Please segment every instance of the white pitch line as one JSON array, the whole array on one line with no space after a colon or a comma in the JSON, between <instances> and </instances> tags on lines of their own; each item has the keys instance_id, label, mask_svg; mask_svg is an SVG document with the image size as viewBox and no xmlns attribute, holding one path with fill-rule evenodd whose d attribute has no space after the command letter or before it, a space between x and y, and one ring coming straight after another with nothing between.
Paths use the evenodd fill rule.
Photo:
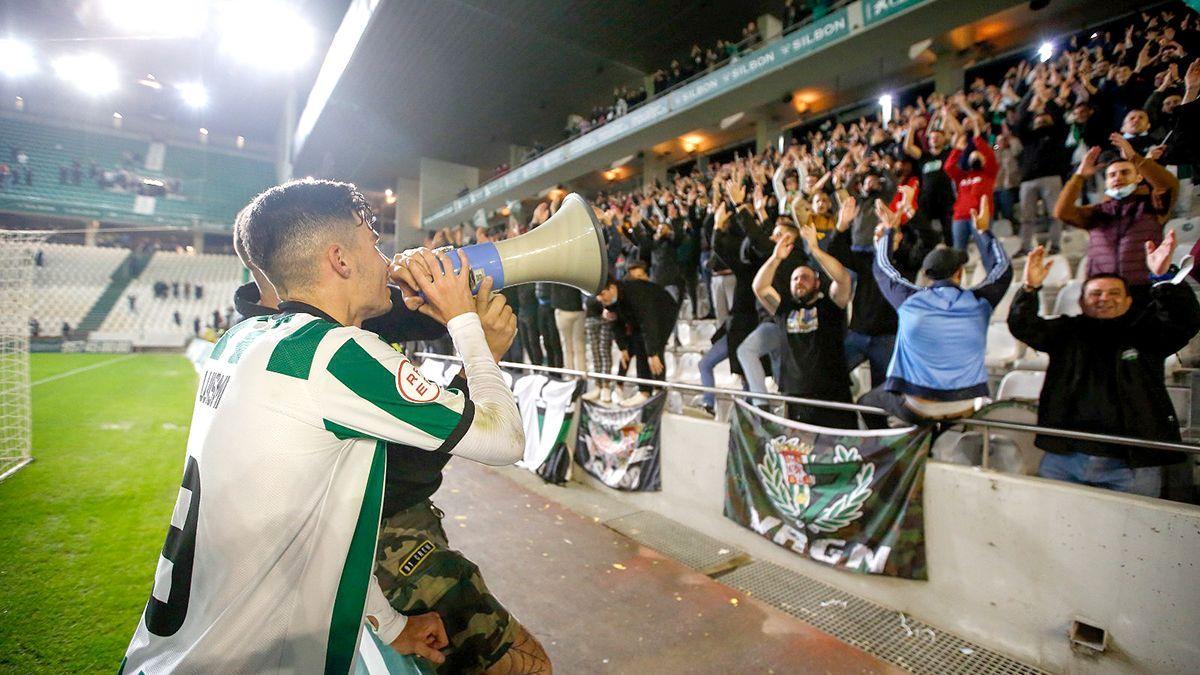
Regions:
<instances>
[{"instance_id":1,"label":"white pitch line","mask_svg":"<svg viewBox=\"0 0 1200 675\"><path fill-rule=\"evenodd\" d=\"M137 354L130 354L90 365L77 368L42 379L31 383L31 387L51 382L84 372L103 367L134 358Z\"/></svg>"}]
</instances>

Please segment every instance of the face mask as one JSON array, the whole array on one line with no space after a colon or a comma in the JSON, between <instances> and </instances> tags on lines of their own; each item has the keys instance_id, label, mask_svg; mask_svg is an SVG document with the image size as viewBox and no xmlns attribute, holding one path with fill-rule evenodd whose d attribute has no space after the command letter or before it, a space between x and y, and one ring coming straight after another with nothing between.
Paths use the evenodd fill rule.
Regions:
<instances>
[{"instance_id":1,"label":"face mask","mask_svg":"<svg viewBox=\"0 0 1200 675\"><path fill-rule=\"evenodd\" d=\"M1134 182L1119 188L1109 188L1105 190L1105 194L1111 198L1119 200L1127 197L1135 190L1137 186Z\"/></svg>"}]
</instances>

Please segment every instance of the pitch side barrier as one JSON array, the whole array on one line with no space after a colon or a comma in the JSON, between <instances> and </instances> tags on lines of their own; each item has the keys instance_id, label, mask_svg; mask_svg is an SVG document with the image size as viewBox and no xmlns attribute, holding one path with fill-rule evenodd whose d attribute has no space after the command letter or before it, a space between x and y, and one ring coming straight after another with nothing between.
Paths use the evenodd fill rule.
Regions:
<instances>
[{"instance_id":1,"label":"pitch side barrier","mask_svg":"<svg viewBox=\"0 0 1200 675\"><path fill-rule=\"evenodd\" d=\"M872 406L797 397L779 394L760 393L676 382L664 381L521 363L502 361L498 364L504 368L559 375L578 379L599 380L653 387L662 389L714 394L718 396L733 398L749 398L882 415L888 415L886 411ZM1144 439L1046 427L1015 422L969 418L946 420L947 424L1000 429L1050 435L1069 439L1111 443L1149 449L1185 452L1192 455L1200 455L1200 446L1190 444ZM429 352L416 352L414 356L461 363L462 358ZM990 434L983 434L982 468L988 468Z\"/></svg>"}]
</instances>

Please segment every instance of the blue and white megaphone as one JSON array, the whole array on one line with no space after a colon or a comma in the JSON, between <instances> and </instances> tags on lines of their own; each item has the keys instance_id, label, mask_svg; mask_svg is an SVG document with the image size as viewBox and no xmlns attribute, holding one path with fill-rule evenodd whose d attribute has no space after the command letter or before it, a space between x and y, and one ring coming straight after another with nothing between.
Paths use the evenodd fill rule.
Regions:
<instances>
[{"instance_id":1,"label":"blue and white megaphone","mask_svg":"<svg viewBox=\"0 0 1200 675\"><path fill-rule=\"evenodd\" d=\"M460 249L465 253L471 269L473 290L477 290L485 275L492 277L495 290L524 283L539 282L555 282L572 286L593 296L605 287L608 273L604 230L598 222L591 206L579 194L571 193L565 197L556 213L538 227L520 236L499 242L470 245ZM460 268L459 256L448 255L455 270Z\"/></svg>"}]
</instances>

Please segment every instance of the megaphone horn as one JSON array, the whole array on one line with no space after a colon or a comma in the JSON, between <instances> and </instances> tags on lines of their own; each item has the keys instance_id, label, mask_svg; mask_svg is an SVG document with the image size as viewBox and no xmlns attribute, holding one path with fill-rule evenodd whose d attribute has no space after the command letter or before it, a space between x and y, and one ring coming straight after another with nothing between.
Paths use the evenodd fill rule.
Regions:
<instances>
[{"instance_id":1,"label":"megaphone horn","mask_svg":"<svg viewBox=\"0 0 1200 675\"><path fill-rule=\"evenodd\" d=\"M564 198L557 212L549 219L531 231L514 238L492 243L483 243L463 247L472 273L472 289L476 290L485 275L493 278L495 289L531 282L551 282L567 284L593 296L607 285L608 270L604 230L599 223L591 206L579 194L571 193ZM457 272L460 266L459 256L450 254L449 259Z\"/></svg>"}]
</instances>

